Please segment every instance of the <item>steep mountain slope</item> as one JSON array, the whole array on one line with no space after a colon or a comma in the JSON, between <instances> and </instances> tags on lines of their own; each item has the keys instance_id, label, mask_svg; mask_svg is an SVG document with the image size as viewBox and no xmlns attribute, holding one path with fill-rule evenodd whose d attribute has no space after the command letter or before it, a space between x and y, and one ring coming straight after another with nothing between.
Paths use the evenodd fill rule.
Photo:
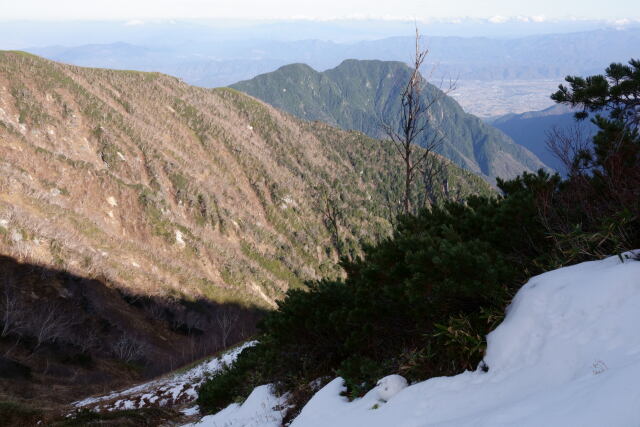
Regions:
<instances>
[{"instance_id":1,"label":"steep mountain slope","mask_svg":"<svg viewBox=\"0 0 640 427\"><path fill-rule=\"evenodd\" d=\"M19 52L0 52L0 254L7 256L6 268L0 265L1 314L22 312L16 319L16 329L1 332L0 350L29 365L41 384L76 378L68 387L87 388L84 383L57 365L64 355L88 355L74 339L92 333L92 348L88 354L114 376L130 375L127 367L112 368L113 359L145 362L154 369L145 371L146 375L156 374L250 335L257 319L253 306L271 308L289 287L302 287L305 279L342 275L337 256L356 256L362 245L388 235L390 227L384 198L399 185L399 162L391 146L358 133L339 131L325 124L301 121L232 89L205 89L192 87L173 77L152 73L90 69L64 65ZM452 185L464 194L492 191L482 180L447 163ZM35 334L54 316L57 334L49 334L33 348ZM339 211L335 226L325 218L326 202ZM97 382L93 368L83 371L83 381ZM5 359L0 359L0 381L3 377ZM136 354L120 354L123 346ZM55 366L61 376L50 378ZM142 357L139 346L150 349Z\"/></svg>"},{"instance_id":2,"label":"steep mountain slope","mask_svg":"<svg viewBox=\"0 0 640 427\"><path fill-rule=\"evenodd\" d=\"M302 118L323 121L347 129L359 130L373 137L383 137L380 124L383 118L391 118L391 125L397 125L400 107L399 95L410 74L410 68L401 62L366 61L347 60L334 69L318 72L303 64L294 64L231 86ZM436 124L425 133L422 142L434 131L442 134L445 138L440 152L459 166L491 178L501 177L506 178L512 177L524 171L531 171L546 167L535 155L515 143L501 132L483 123L478 118L464 112L457 103L430 83L425 89L425 98L439 98L431 110L431 123Z\"/></svg>"},{"instance_id":3,"label":"steep mountain slope","mask_svg":"<svg viewBox=\"0 0 640 427\"><path fill-rule=\"evenodd\" d=\"M106 276L112 280L157 294L239 298L269 304L288 287L300 285L302 279L337 273L335 251L325 250L332 242L315 199L319 188L334 187L347 207L344 214L350 227L340 231L354 252L360 242L374 240L387 232L382 196L392 188L396 163L390 147L358 134L338 131L325 125L298 121L231 89L208 90L191 87L174 78L157 74L85 69L62 65L19 53L0 54L1 80L0 133L2 137L1 214L7 231L2 250L41 262ZM474 190L487 190L479 181L465 174Z\"/></svg>"},{"instance_id":4,"label":"steep mountain slope","mask_svg":"<svg viewBox=\"0 0 640 427\"><path fill-rule=\"evenodd\" d=\"M549 149L546 143L550 133L555 129L566 132L577 127L582 133L584 137L589 138L595 134L596 126L587 120L577 123L570 108L562 105L556 105L540 111L535 111L519 114L510 114L491 121L491 125L501 130L519 144L525 147L539 157L545 164L562 173L566 172L565 167L562 163Z\"/></svg>"}]
</instances>

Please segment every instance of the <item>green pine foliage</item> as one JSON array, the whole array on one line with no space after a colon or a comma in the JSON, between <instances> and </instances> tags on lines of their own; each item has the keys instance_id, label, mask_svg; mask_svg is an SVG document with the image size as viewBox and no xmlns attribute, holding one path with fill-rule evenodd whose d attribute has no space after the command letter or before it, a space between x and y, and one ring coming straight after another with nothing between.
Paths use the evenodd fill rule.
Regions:
<instances>
[{"instance_id":1,"label":"green pine foliage","mask_svg":"<svg viewBox=\"0 0 640 427\"><path fill-rule=\"evenodd\" d=\"M557 191L540 195L545 202L541 211L550 234L563 258L573 262L637 248L640 241L640 61L632 59L628 64L613 63L605 70L605 74L586 77L568 76L569 87L561 85L552 98L557 102L581 109L576 115L576 119L585 120L590 112L596 116L591 120L598 130L591 145L583 146L571 141L559 145L560 151L570 151L569 176Z\"/></svg>"},{"instance_id":2,"label":"green pine foliage","mask_svg":"<svg viewBox=\"0 0 640 427\"><path fill-rule=\"evenodd\" d=\"M204 386L200 393L200 405L208 409L220 409L249 385L272 382L289 391L318 378L340 375L344 377L351 395L359 395L371 388L380 377L390 372L399 372L413 380L456 373L461 369L474 369L481 360L485 346L484 337L500 318L509 299L526 278L541 271L548 262L546 254L550 244L536 215L534 189L551 183L555 179L542 172L504 185L507 197L472 197L465 203L450 203L401 219L392 237L364 250L364 257L342 264L348 276L343 280L324 280L308 283L308 290L290 290L276 311L269 314L261 324L260 345L241 355L236 365ZM252 383L252 378L262 382Z\"/></svg>"},{"instance_id":3,"label":"green pine foliage","mask_svg":"<svg viewBox=\"0 0 640 427\"><path fill-rule=\"evenodd\" d=\"M485 336L501 321L505 309L514 294L529 277L566 264L602 257L640 247L640 146L637 93L639 63L633 60L628 67L611 65L607 78L568 79L573 89L563 88L553 99L583 106L593 112L610 111L608 119L598 116L594 122L601 130L593 139L593 148L576 151L570 176L564 181L541 170L536 174L526 173L510 181L497 180L502 196L478 196L425 209L416 215L399 218L393 236L363 249L363 257L342 262L347 277L339 280L322 280L308 283L308 290L290 290L274 312L268 314L260 326L260 344L240 356L234 366L205 384L200 393L199 404L207 410L221 409L235 396L246 396L255 385L274 382L283 391L307 390L311 382L342 376L352 397L368 391L380 377L396 372L414 382L435 376L456 374L465 369L492 369L482 361L486 345ZM638 259L638 255L622 257L622 261ZM602 89L603 81L610 85Z\"/></svg>"}]
</instances>

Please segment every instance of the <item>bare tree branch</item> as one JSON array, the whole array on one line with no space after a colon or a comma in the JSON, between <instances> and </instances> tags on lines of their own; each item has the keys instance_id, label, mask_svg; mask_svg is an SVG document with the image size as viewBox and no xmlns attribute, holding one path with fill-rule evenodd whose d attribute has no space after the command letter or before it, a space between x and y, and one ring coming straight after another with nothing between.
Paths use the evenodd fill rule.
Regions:
<instances>
[{"instance_id":1,"label":"bare tree branch","mask_svg":"<svg viewBox=\"0 0 640 427\"><path fill-rule=\"evenodd\" d=\"M428 199L433 199L433 190L430 197L418 195L418 202L414 204L413 187L417 172L421 171L423 178L423 184L430 183L424 187L425 193L434 187L432 182L436 173L440 174L444 171L436 166L440 163L429 161L445 140L445 136L439 127L433 112L438 102L455 88L455 82L450 80L448 89L441 91L432 91L426 94L424 90L425 82L420 72L422 66L429 53L429 49L422 49L420 45L421 37L416 26L415 39L415 49L410 76L401 94L401 106L398 125L394 125L395 121L387 122L381 120L381 129L393 144L404 165L404 183L403 196L401 201L402 213L407 214L414 213L417 209L425 206ZM422 138L424 133L428 133L427 138ZM419 142L422 148L417 148ZM392 204L388 203L390 209Z\"/></svg>"},{"instance_id":2,"label":"bare tree branch","mask_svg":"<svg viewBox=\"0 0 640 427\"><path fill-rule=\"evenodd\" d=\"M240 316L239 312L232 309L228 307L223 307L217 312L215 320L220 329L220 343L223 349L227 348L228 340L238 321Z\"/></svg>"},{"instance_id":3,"label":"bare tree branch","mask_svg":"<svg viewBox=\"0 0 640 427\"><path fill-rule=\"evenodd\" d=\"M556 126L546 132L546 145L553 155L561 161L570 175L578 175L585 172L590 168L580 161L585 156L592 156L592 149L590 139L584 132L583 128L579 125L575 125L568 129L562 129Z\"/></svg>"}]
</instances>

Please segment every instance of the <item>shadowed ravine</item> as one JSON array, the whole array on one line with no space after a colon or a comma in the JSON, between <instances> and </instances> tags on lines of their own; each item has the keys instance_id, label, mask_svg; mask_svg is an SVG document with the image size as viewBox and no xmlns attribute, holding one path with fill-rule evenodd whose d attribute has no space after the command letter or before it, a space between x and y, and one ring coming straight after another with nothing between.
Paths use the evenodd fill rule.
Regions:
<instances>
[{"instance_id":1,"label":"shadowed ravine","mask_svg":"<svg viewBox=\"0 0 640 427\"><path fill-rule=\"evenodd\" d=\"M255 332L255 326L262 314L261 310L236 304L217 304L210 301L160 298L132 294L100 279L90 279L59 270L31 264L23 264L10 257L0 256L0 305L2 316L0 346L0 389L4 390L0 400L11 397L35 403L40 407L68 403L73 400L126 385L173 370L245 339Z\"/></svg>"}]
</instances>

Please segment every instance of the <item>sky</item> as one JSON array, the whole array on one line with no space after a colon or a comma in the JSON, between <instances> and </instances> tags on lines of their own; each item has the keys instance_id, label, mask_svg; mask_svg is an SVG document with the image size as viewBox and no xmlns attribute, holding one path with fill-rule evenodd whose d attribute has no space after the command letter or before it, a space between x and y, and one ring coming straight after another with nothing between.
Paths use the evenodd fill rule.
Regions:
<instances>
[{"instance_id":1,"label":"sky","mask_svg":"<svg viewBox=\"0 0 640 427\"><path fill-rule=\"evenodd\" d=\"M0 0L0 21L25 20L116 20L230 18L251 20L270 19L306 19L321 20L344 19L413 19L417 20L471 18L489 19L497 24L512 20L529 20L535 22L543 20L585 19L600 20L640 19L640 0L632 0L533 0L398 0L388 1L356 0L178 0L18 0Z\"/></svg>"}]
</instances>

